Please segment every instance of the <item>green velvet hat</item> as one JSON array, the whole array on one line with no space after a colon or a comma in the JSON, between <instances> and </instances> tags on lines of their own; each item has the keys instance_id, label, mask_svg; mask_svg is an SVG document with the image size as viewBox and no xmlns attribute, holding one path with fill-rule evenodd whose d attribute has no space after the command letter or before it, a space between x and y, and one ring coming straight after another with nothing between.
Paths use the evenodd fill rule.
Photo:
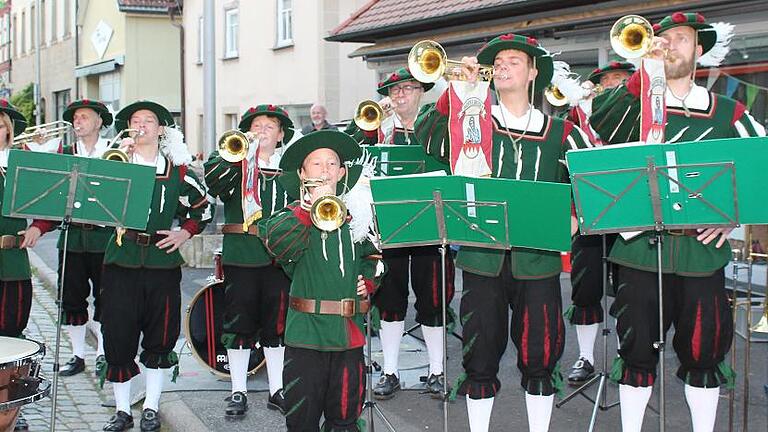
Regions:
<instances>
[{"instance_id":1,"label":"green velvet hat","mask_svg":"<svg viewBox=\"0 0 768 432\"><path fill-rule=\"evenodd\" d=\"M242 114L238 129L242 132L248 132L250 129L252 120L257 116L264 115L277 118L279 120L284 133L283 142L289 143L294 134L294 125L286 110L276 105L270 104L263 104L251 107Z\"/></svg>"},{"instance_id":2,"label":"green velvet hat","mask_svg":"<svg viewBox=\"0 0 768 432\"><path fill-rule=\"evenodd\" d=\"M102 118L102 127L107 127L111 125L113 121L113 117L106 105L99 101L87 99L80 99L69 104L64 111L62 115L62 119L72 124L75 111L81 108L89 108L96 112Z\"/></svg>"},{"instance_id":3,"label":"green velvet hat","mask_svg":"<svg viewBox=\"0 0 768 432\"><path fill-rule=\"evenodd\" d=\"M713 27L707 23L703 15L699 13L688 13L677 12L665 17L659 22L653 25L654 35L661 35L663 32L675 27L686 26L694 28L698 34L698 43L702 46L703 50L702 55L710 51L717 41L717 33Z\"/></svg>"},{"instance_id":4,"label":"green velvet hat","mask_svg":"<svg viewBox=\"0 0 768 432\"><path fill-rule=\"evenodd\" d=\"M19 135L24 132L27 126L27 121L23 114L20 113L8 100L4 99L0 99L0 112L7 114L13 123L14 137Z\"/></svg>"},{"instance_id":5,"label":"green velvet hat","mask_svg":"<svg viewBox=\"0 0 768 432\"><path fill-rule=\"evenodd\" d=\"M493 65L496 55L501 51L511 49L522 51L528 54L531 58L535 59L535 64L538 74L534 83L534 91L539 91L550 85L554 71L554 67L552 55L543 48L534 37L525 36L509 33L495 38L480 48L476 56L480 64Z\"/></svg>"},{"instance_id":6,"label":"green velvet hat","mask_svg":"<svg viewBox=\"0 0 768 432\"><path fill-rule=\"evenodd\" d=\"M629 62L617 61L613 61L602 67L594 69L589 75L587 79L595 84L599 84L601 76L607 72L618 71L625 71L631 74L635 72L635 65Z\"/></svg>"},{"instance_id":7,"label":"green velvet hat","mask_svg":"<svg viewBox=\"0 0 768 432\"><path fill-rule=\"evenodd\" d=\"M306 157L312 152L321 148L328 148L336 152L340 159L341 163L347 167L347 174L337 183L337 194L345 193L344 187L351 189L357 181L362 170L362 166L356 165L351 167L345 162L350 162L362 156L362 151L354 139L349 135L343 132L335 130L319 130L300 138L285 150L281 158L280 167L284 172L278 179L288 193L294 198L298 198L299 190L299 171Z\"/></svg>"},{"instance_id":8,"label":"green velvet hat","mask_svg":"<svg viewBox=\"0 0 768 432\"><path fill-rule=\"evenodd\" d=\"M131 116L137 111L142 110L148 110L152 112L157 116L160 126L173 126L175 123L173 117L167 109L158 103L147 100L140 100L128 105L119 111L115 116L115 128L118 133L127 128L129 124Z\"/></svg>"},{"instance_id":9,"label":"green velvet hat","mask_svg":"<svg viewBox=\"0 0 768 432\"><path fill-rule=\"evenodd\" d=\"M414 81L419 82L411 73L407 68L404 67L397 70L387 77L387 79L378 83L377 92L383 96L389 96L389 89L396 84L407 81ZM420 83L425 92L434 87L434 83Z\"/></svg>"}]
</instances>

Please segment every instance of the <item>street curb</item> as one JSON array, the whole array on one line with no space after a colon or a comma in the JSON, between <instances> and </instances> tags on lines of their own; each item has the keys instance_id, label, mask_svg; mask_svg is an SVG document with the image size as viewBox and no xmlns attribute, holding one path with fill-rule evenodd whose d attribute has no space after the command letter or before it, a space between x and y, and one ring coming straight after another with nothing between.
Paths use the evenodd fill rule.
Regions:
<instances>
[{"instance_id":1,"label":"street curb","mask_svg":"<svg viewBox=\"0 0 768 432\"><path fill-rule=\"evenodd\" d=\"M164 394L164 400L160 404L159 416L162 420L164 428L167 427L174 431L197 432L206 432L210 429L198 418L198 414L191 410L183 401L179 395L170 393L172 394ZM174 397L172 400L170 396Z\"/></svg>"}]
</instances>

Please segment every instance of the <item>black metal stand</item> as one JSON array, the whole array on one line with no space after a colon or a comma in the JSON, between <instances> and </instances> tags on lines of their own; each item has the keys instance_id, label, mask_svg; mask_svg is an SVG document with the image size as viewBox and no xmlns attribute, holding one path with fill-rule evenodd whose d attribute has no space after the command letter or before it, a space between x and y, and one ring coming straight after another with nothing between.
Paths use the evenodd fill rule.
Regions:
<instances>
[{"instance_id":1,"label":"black metal stand","mask_svg":"<svg viewBox=\"0 0 768 432\"><path fill-rule=\"evenodd\" d=\"M608 298L607 294L608 276L607 243L606 236L602 234L602 281L603 295L602 299L603 305L603 323L601 332L603 340L603 351L602 370L560 401L556 403L556 407L560 408L578 395L582 396L588 400L594 405L591 416L588 431L593 432L595 428L598 410L606 411L614 407L619 405L619 401L607 404L608 358L608 338L611 332L608 322ZM584 392L596 383L598 384L598 390L595 398L593 399Z\"/></svg>"},{"instance_id":2,"label":"black metal stand","mask_svg":"<svg viewBox=\"0 0 768 432\"><path fill-rule=\"evenodd\" d=\"M391 423L386 417L376 403L373 397L373 366L371 342L371 317L370 308L366 315L366 349L367 353L366 366L367 375L366 394L366 399L363 405L363 412L368 409L368 429L370 432L374 432L375 429L374 424L374 414L377 414L391 432L395 432L395 429Z\"/></svg>"},{"instance_id":3,"label":"black metal stand","mask_svg":"<svg viewBox=\"0 0 768 432\"><path fill-rule=\"evenodd\" d=\"M658 298L659 330L659 339L653 344L659 355L659 366L658 383L659 399L658 403L659 425L659 432L665 432L665 407L665 378L666 374L665 367L665 339L663 297L663 283L662 260L662 241L663 237L662 230L657 228L654 236L650 241L656 245L657 255Z\"/></svg>"}]
</instances>

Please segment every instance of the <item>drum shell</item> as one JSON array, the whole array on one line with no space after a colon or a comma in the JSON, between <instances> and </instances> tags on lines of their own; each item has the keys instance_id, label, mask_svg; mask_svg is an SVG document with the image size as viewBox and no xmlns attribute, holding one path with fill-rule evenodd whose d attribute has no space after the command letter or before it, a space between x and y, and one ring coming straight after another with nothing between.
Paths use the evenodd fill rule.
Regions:
<instances>
[{"instance_id":1,"label":"drum shell","mask_svg":"<svg viewBox=\"0 0 768 432\"><path fill-rule=\"evenodd\" d=\"M33 352L20 354L16 357L0 364L0 432L13 430L20 407L27 404L32 403L48 395L50 391L50 383L39 376L41 365L45 352L45 346L33 340L24 340L24 344L32 347ZM0 347L4 347L0 351L8 356L8 345L3 343L20 343L12 338L0 337ZM11 352L10 357L14 356Z\"/></svg>"}]
</instances>

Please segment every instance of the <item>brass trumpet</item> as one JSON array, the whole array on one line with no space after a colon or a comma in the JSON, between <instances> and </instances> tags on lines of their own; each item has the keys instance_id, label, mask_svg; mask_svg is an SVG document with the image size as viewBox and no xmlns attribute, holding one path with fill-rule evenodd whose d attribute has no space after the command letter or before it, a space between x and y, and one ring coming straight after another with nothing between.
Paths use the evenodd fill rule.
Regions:
<instances>
[{"instance_id":1,"label":"brass trumpet","mask_svg":"<svg viewBox=\"0 0 768 432\"><path fill-rule=\"evenodd\" d=\"M444 76L451 79L460 80L467 80L461 69L463 63L455 60L449 60L443 47L437 42L430 40L424 40L415 44L410 51L408 57L408 67L415 79L423 83L432 83L437 81ZM493 66L487 65L480 65L479 79L490 81L493 75Z\"/></svg>"},{"instance_id":2,"label":"brass trumpet","mask_svg":"<svg viewBox=\"0 0 768 432\"><path fill-rule=\"evenodd\" d=\"M340 198L334 195L325 195L316 200L309 210L311 220L316 227L325 233L333 231L341 227L344 223L346 218L347 210L346 206ZM324 185L326 184L326 178L310 178L302 180L300 194L302 197L306 196L308 189Z\"/></svg>"},{"instance_id":3,"label":"brass trumpet","mask_svg":"<svg viewBox=\"0 0 768 432\"><path fill-rule=\"evenodd\" d=\"M73 125L69 122L61 120L39 125L27 127L22 134L18 135L14 140L14 144L22 146L39 139L46 141L63 135L73 130Z\"/></svg>"},{"instance_id":4,"label":"brass trumpet","mask_svg":"<svg viewBox=\"0 0 768 432\"><path fill-rule=\"evenodd\" d=\"M631 59L643 57L650 51L654 35L653 28L649 21L638 15L627 15L616 21L612 27L610 33L610 40L613 50L620 56L626 59Z\"/></svg>"},{"instance_id":5,"label":"brass trumpet","mask_svg":"<svg viewBox=\"0 0 768 432\"><path fill-rule=\"evenodd\" d=\"M130 158L126 151L117 148L122 140L130 133L135 133L139 136L144 136L144 131L135 129L125 128L113 138L107 149L102 156L102 159L121 162L129 162Z\"/></svg>"},{"instance_id":6,"label":"brass trumpet","mask_svg":"<svg viewBox=\"0 0 768 432\"><path fill-rule=\"evenodd\" d=\"M242 161L247 156L250 144L256 137L250 132L244 133L237 129L233 129L223 133L219 139L217 145L220 156L225 160L232 163L236 163Z\"/></svg>"},{"instance_id":7,"label":"brass trumpet","mask_svg":"<svg viewBox=\"0 0 768 432\"><path fill-rule=\"evenodd\" d=\"M377 102L370 100L364 100L358 105L354 119L354 123L362 130L369 131L377 130L381 125L384 115L384 110Z\"/></svg>"},{"instance_id":8,"label":"brass trumpet","mask_svg":"<svg viewBox=\"0 0 768 432\"><path fill-rule=\"evenodd\" d=\"M566 106L569 102L567 97L562 93L558 87L554 85L549 85L543 94L550 105L557 107ZM579 99L579 101L586 99L592 95L599 95L605 90L602 85L598 84L592 90L582 87L584 91L583 95Z\"/></svg>"}]
</instances>

